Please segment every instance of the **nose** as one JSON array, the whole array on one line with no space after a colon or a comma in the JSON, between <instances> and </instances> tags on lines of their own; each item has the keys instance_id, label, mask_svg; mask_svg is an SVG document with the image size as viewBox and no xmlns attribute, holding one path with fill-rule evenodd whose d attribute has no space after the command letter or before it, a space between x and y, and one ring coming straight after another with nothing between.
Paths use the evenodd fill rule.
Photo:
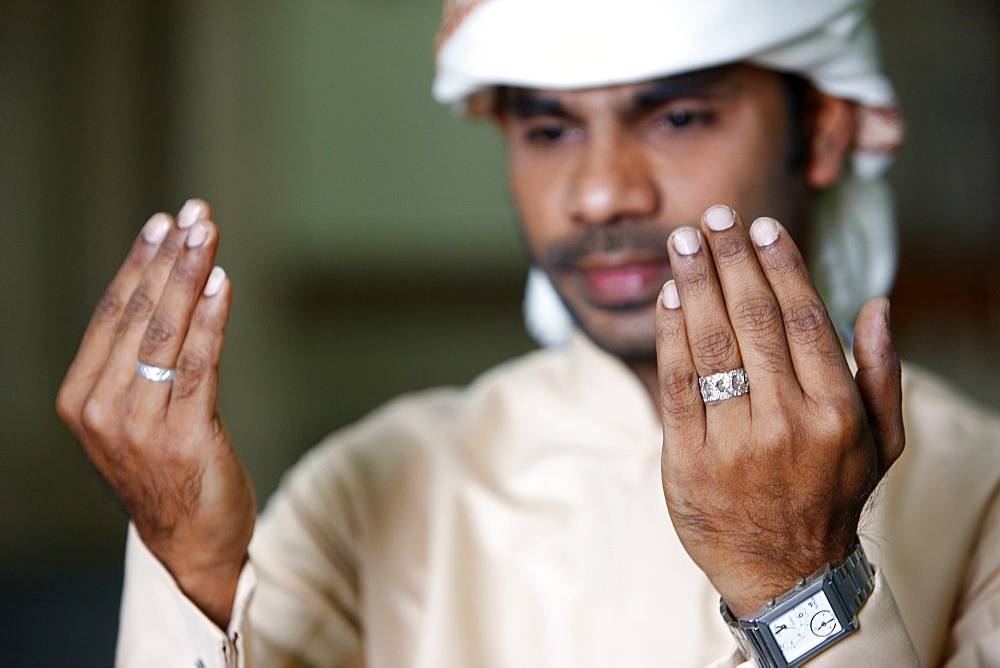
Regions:
<instances>
[{"instance_id":1,"label":"nose","mask_svg":"<svg viewBox=\"0 0 1000 668\"><path fill-rule=\"evenodd\" d=\"M569 192L569 207L572 218L579 223L595 225L612 224L621 220L651 217L660 203L660 193L648 161L636 139L617 133L610 133L606 135L592 135L580 155L572 180Z\"/></svg>"}]
</instances>

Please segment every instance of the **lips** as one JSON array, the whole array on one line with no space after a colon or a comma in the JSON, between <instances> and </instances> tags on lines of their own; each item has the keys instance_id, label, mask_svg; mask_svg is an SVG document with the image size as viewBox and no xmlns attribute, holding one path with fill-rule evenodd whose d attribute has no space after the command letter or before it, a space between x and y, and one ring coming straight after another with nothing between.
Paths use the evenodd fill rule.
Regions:
<instances>
[{"instance_id":1,"label":"lips","mask_svg":"<svg viewBox=\"0 0 1000 668\"><path fill-rule=\"evenodd\" d=\"M576 267L589 301L602 306L626 306L655 299L665 281L671 277L669 265L665 258L622 261L610 263L595 261L584 263Z\"/></svg>"}]
</instances>

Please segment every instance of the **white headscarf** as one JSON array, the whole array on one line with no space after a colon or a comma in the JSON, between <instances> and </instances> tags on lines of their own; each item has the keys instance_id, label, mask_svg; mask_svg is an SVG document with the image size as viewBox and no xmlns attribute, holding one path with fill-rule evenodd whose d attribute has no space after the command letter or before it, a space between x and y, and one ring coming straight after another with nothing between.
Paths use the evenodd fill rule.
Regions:
<instances>
[{"instance_id":1,"label":"white headscarf","mask_svg":"<svg viewBox=\"0 0 1000 668\"><path fill-rule=\"evenodd\" d=\"M896 268L896 235L890 194L882 177L902 139L902 124L892 87L880 70L874 31L869 18L869 0L446 0L444 22L439 36L433 93L440 102L459 104L498 85L569 89L631 83L734 62L745 62L803 76L822 92L859 103L859 123L851 167L838 182L820 194L813 219L812 274L840 331L849 335L860 307L869 297L889 291ZM544 273L536 268L530 272L524 310L529 331L543 345L558 345L568 340L573 323Z\"/></svg>"}]
</instances>

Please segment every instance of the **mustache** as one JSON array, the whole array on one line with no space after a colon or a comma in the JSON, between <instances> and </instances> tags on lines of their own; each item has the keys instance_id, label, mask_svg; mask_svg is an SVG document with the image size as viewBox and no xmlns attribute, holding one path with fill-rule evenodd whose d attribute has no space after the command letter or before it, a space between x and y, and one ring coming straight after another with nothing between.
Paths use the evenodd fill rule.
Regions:
<instances>
[{"instance_id":1,"label":"mustache","mask_svg":"<svg viewBox=\"0 0 1000 668\"><path fill-rule=\"evenodd\" d=\"M670 232L674 228L667 229L639 221L625 221L614 225L589 227L551 243L545 250L544 257L547 266L555 270L563 270L571 268L579 261L589 256L627 251L647 253L666 256L667 250L667 242Z\"/></svg>"}]
</instances>

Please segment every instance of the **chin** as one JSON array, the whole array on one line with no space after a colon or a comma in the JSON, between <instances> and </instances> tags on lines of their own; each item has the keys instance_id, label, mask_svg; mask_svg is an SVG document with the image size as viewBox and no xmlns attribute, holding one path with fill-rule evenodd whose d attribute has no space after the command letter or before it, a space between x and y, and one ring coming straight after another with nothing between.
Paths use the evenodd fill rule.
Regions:
<instances>
[{"instance_id":1,"label":"chin","mask_svg":"<svg viewBox=\"0 0 1000 668\"><path fill-rule=\"evenodd\" d=\"M574 313L578 327L599 347L628 363L651 361L656 359L655 310L653 306L646 305L641 308L622 310L602 310L593 314L588 313L583 317Z\"/></svg>"}]
</instances>

